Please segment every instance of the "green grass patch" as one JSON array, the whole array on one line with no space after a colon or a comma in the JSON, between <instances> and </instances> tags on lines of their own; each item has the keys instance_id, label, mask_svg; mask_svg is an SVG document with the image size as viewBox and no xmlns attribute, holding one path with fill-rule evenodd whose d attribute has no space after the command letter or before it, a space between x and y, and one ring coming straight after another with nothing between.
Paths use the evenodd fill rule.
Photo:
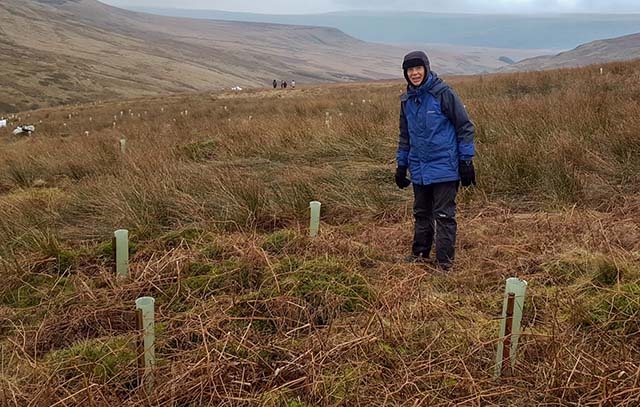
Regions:
<instances>
[{"instance_id":1,"label":"green grass patch","mask_svg":"<svg viewBox=\"0 0 640 407\"><path fill-rule=\"evenodd\" d=\"M581 322L581 326L588 327L597 326L604 330L611 331L621 335L627 335L637 333L640 328L640 284L625 284L614 290L608 290L601 292L597 299L591 303L591 305Z\"/></svg>"},{"instance_id":2,"label":"green grass patch","mask_svg":"<svg viewBox=\"0 0 640 407\"><path fill-rule=\"evenodd\" d=\"M280 287L287 293L301 299L307 304L316 324L323 325L327 323L340 312L355 312L365 308L365 304L369 303L375 299L375 294L365 278L351 267L335 259L329 258L321 258L303 262L296 270L285 276Z\"/></svg>"},{"instance_id":3,"label":"green grass patch","mask_svg":"<svg viewBox=\"0 0 640 407\"><path fill-rule=\"evenodd\" d=\"M162 236L161 240L167 248L174 248L180 246L181 244L188 243L186 244L192 243L202 236L203 232L201 229L195 228L186 228L186 229L170 231Z\"/></svg>"},{"instance_id":4,"label":"green grass patch","mask_svg":"<svg viewBox=\"0 0 640 407\"><path fill-rule=\"evenodd\" d=\"M264 407L310 407L311 405L304 402L294 396L295 392L290 389L285 387L276 391L271 392L263 394L260 399L260 405Z\"/></svg>"},{"instance_id":5,"label":"green grass patch","mask_svg":"<svg viewBox=\"0 0 640 407\"><path fill-rule=\"evenodd\" d=\"M60 275L70 272L71 268L77 265L81 257L88 254L86 250L82 248L70 248L63 244L52 230L39 231L28 236L26 244L33 250L37 251L48 258L54 260L53 262L43 263L41 265L46 265L45 269L38 269L42 271L51 272Z\"/></svg>"},{"instance_id":6,"label":"green grass patch","mask_svg":"<svg viewBox=\"0 0 640 407\"><path fill-rule=\"evenodd\" d=\"M213 272L207 275L202 275L192 276L185 279L182 282L183 287L189 291L193 295L195 295L200 298L206 298L214 293L224 287L226 280L224 276Z\"/></svg>"},{"instance_id":7,"label":"green grass patch","mask_svg":"<svg viewBox=\"0 0 640 407\"><path fill-rule=\"evenodd\" d=\"M218 267L212 264L194 261L189 264L187 268L187 276L204 276L218 273Z\"/></svg>"},{"instance_id":8,"label":"green grass patch","mask_svg":"<svg viewBox=\"0 0 640 407\"><path fill-rule=\"evenodd\" d=\"M190 160L197 162L206 162L215 159L219 152L219 143L214 140L206 140L192 143L185 145L180 148L182 154Z\"/></svg>"},{"instance_id":9,"label":"green grass patch","mask_svg":"<svg viewBox=\"0 0 640 407\"><path fill-rule=\"evenodd\" d=\"M0 303L17 308L27 308L36 306L46 299L53 299L60 295L67 297L72 297L75 293L75 287L70 283L66 277L62 277L45 274L30 274L16 286L12 284L15 288L5 289L4 293L0 299Z\"/></svg>"},{"instance_id":10,"label":"green grass patch","mask_svg":"<svg viewBox=\"0 0 640 407\"><path fill-rule=\"evenodd\" d=\"M121 337L113 337L104 339L94 339L78 343L70 347L50 353L44 360L57 372L70 381L82 381L81 377L96 378L100 383L105 383L118 376L135 376L136 366L136 357L133 344L129 338Z\"/></svg>"},{"instance_id":11,"label":"green grass patch","mask_svg":"<svg viewBox=\"0 0 640 407\"><path fill-rule=\"evenodd\" d=\"M289 230L279 230L267 236L262 244L262 248L266 251L272 254L278 254L282 253L289 244L294 241L296 237L296 232Z\"/></svg>"},{"instance_id":12,"label":"green grass patch","mask_svg":"<svg viewBox=\"0 0 640 407\"><path fill-rule=\"evenodd\" d=\"M573 253L562 258L550 261L541 265L542 269L551 277L554 283L559 284L572 284L582 278L588 278L591 283L599 287L611 286L622 280L624 274L628 274L629 267L625 264L619 262L617 263L612 259L601 254L579 253Z\"/></svg>"},{"instance_id":13,"label":"green grass patch","mask_svg":"<svg viewBox=\"0 0 640 407\"><path fill-rule=\"evenodd\" d=\"M217 242L210 242L200 249L200 253L207 258L211 260L219 260L223 259L226 253L224 246Z\"/></svg>"},{"instance_id":14,"label":"green grass patch","mask_svg":"<svg viewBox=\"0 0 640 407\"><path fill-rule=\"evenodd\" d=\"M102 243L98 245L95 251L96 255L104 259L108 259L115 260L114 255L115 255L114 250L113 244L113 240ZM138 244L130 240L129 241L129 256L132 256L139 251L140 247Z\"/></svg>"}]
</instances>

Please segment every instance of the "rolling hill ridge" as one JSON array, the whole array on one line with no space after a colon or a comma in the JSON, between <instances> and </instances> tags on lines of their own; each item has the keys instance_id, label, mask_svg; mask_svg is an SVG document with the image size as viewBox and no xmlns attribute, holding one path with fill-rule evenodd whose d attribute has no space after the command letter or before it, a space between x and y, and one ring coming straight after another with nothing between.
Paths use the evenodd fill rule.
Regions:
<instances>
[{"instance_id":1,"label":"rolling hill ridge","mask_svg":"<svg viewBox=\"0 0 640 407\"><path fill-rule=\"evenodd\" d=\"M370 43L356 39L335 28L254 22L223 21L154 15L121 9L92 0L4 0L0 5L0 51L5 58L0 59L0 85L4 91L0 112L12 112L41 107L109 99L118 99L181 92L217 90L237 85L244 87L268 87L273 79L295 79L300 84L401 78L399 61L410 48L425 47L422 43L402 46ZM468 74L492 71L508 64L499 58L507 51L501 49L431 45L427 47L435 70L447 74ZM539 54L538 52L513 50L512 57L519 59Z\"/></svg>"},{"instance_id":2,"label":"rolling hill ridge","mask_svg":"<svg viewBox=\"0 0 640 407\"><path fill-rule=\"evenodd\" d=\"M215 89L234 85L247 86L263 86L275 78L292 78L309 82L356 80L397 77L397 62L403 53L403 49L366 43L331 28L290 26L271 24L205 21L155 16L123 10L91 0L40 0L36 2L5 0L0 5L0 51L5 56L0 63L3 74L0 83L6 93L0 111L13 111L42 106L91 101L96 99L151 95L172 92Z\"/></svg>"},{"instance_id":3,"label":"rolling hill ridge","mask_svg":"<svg viewBox=\"0 0 640 407\"><path fill-rule=\"evenodd\" d=\"M619 37L595 41L580 45L572 50L556 54L557 55L542 56L526 59L503 69L507 71L520 70L528 71L572 67L579 67L594 64L599 64L618 61L630 60L640 58L640 33Z\"/></svg>"}]
</instances>

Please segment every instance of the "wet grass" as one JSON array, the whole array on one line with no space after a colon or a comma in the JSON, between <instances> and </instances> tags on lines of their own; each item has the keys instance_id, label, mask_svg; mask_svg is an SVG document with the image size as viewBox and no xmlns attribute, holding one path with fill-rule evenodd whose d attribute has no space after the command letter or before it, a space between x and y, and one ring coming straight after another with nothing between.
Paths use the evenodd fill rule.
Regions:
<instances>
[{"instance_id":1,"label":"wet grass","mask_svg":"<svg viewBox=\"0 0 640 407\"><path fill-rule=\"evenodd\" d=\"M34 137L20 140L0 132L0 277L0 350L3 361L0 379L1 405L247 405L299 407L317 405L637 405L638 399L637 323L640 274L640 231L635 132L640 116L635 98L640 86L637 64L612 64L602 77L593 68L451 80L476 123L478 188L460 191L458 210L459 231L456 267L445 275L429 265L405 264L399 260L409 251L412 223L410 193L396 189L393 179L400 83L359 84L298 89L285 99L274 91L148 99L23 112L19 115L44 122ZM513 377L494 381L493 366L504 280L514 275L529 281L518 361ZM134 300L146 294L156 298L156 388L148 394L136 386ZM112 231L122 228L130 230L130 278L118 279L113 275ZM308 204L312 199L323 202L320 236L308 237ZM119 152L118 139L127 138L127 152Z\"/></svg>"}]
</instances>

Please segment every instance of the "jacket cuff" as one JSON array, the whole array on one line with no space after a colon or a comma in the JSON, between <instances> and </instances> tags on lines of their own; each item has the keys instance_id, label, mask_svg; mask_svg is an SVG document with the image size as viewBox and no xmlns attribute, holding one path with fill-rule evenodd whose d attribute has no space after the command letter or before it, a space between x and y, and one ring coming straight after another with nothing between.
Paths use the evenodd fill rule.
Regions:
<instances>
[{"instance_id":1,"label":"jacket cuff","mask_svg":"<svg viewBox=\"0 0 640 407\"><path fill-rule=\"evenodd\" d=\"M405 151L400 150L397 154L397 165L399 166L403 166L408 167L408 157L409 153Z\"/></svg>"}]
</instances>

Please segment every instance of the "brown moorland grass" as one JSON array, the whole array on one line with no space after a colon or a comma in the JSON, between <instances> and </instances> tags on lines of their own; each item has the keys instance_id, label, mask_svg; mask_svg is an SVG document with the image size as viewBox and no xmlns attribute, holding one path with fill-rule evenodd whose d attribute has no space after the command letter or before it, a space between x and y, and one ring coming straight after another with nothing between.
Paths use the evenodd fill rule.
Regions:
<instances>
[{"instance_id":1,"label":"brown moorland grass","mask_svg":"<svg viewBox=\"0 0 640 407\"><path fill-rule=\"evenodd\" d=\"M13 121L35 123L37 134L20 139L1 129L0 194L0 404L10 406L313 406L392 405L396 406L637 405L640 401L639 315L640 309L640 251L639 116L640 68L636 62L605 65L605 76L595 68L450 79L476 123L478 188L460 193L458 255L455 270L446 276L427 266L402 264L411 239L411 193L395 189L393 178L400 82L327 86L293 90L169 96L23 112ZM514 374L496 381L492 374L504 279L515 275L529 281L518 361ZM134 300L145 294L156 298L156 388L148 394L136 384ZM112 275L111 233L121 227L131 232L131 278L119 281ZM308 201L315 199L324 204L320 237L307 238ZM126 137L126 153L119 152L118 140Z\"/></svg>"}]
</instances>

